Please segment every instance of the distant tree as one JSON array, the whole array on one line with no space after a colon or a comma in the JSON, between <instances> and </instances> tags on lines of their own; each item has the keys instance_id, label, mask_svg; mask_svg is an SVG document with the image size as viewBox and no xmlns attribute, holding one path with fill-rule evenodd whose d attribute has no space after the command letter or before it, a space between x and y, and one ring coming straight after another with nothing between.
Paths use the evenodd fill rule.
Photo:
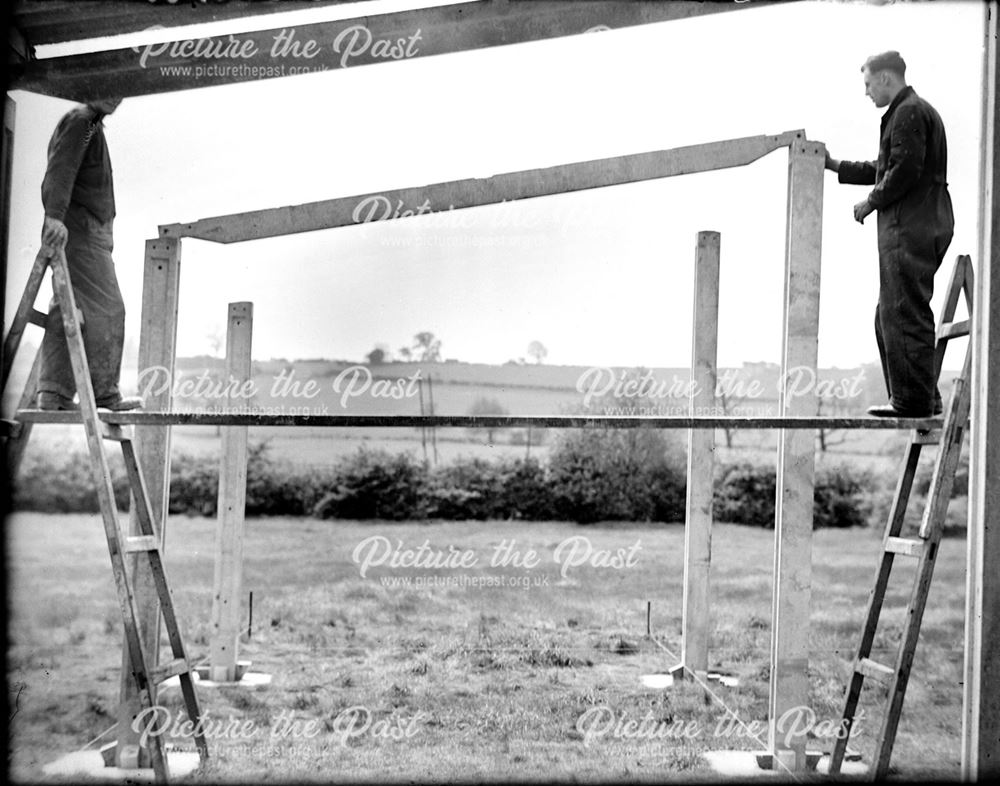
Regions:
<instances>
[{"instance_id":1,"label":"distant tree","mask_svg":"<svg viewBox=\"0 0 1000 786\"><path fill-rule=\"evenodd\" d=\"M717 402L723 414L727 416L731 415L733 406L732 397L725 392L721 392L717 397ZM733 447L733 429L725 426L723 429L727 449Z\"/></svg>"},{"instance_id":2,"label":"distant tree","mask_svg":"<svg viewBox=\"0 0 1000 786\"><path fill-rule=\"evenodd\" d=\"M819 428L817 432L819 451L825 453L829 447L847 443L847 432L842 430L830 430ZM843 414L836 398L832 397L817 397L817 416L832 415L838 416Z\"/></svg>"},{"instance_id":3,"label":"distant tree","mask_svg":"<svg viewBox=\"0 0 1000 786\"><path fill-rule=\"evenodd\" d=\"M404 361L410 361L412 358L412 353L409 347L401 347L397 352Z\"/></svg>"},{"instance_id":4,"label":"distant tree","mask_svg":"<svg viewBox=\"0 0 1000 786\"><path fill-rule=\"evenodd\" d=\"M497 399L485 396L479 396L473 402L468 411L469 416L485 416L506 415L510 413ZM479 437L485 430L488 444L494 444L494 433L505 429L492 427L485 427L482 429L470 429L470 433L475 437Z\"/></svg>"},{"instance_id":5,"label":"distant tree","mask_svg":"<svg viewBox=\"0 0 1000 786\"><path fill-rule=\"evenodd\" d=\"M538 364L542 364L547 356L547 348L539 341L535 340L530 343L527 349L527 354Z\"/></svg>"},{"instance_id":6,"label":"distant tree","mask_svg":"<svg viewBox=\"0 0 1000 786\"><path fill-rule=\"evenodd\" d=\"M429 331L424 331L417 333L414 337L414 353L421 362L441 362L441 341L435 337L433 333Z\"/></svg>"},{"instance_id":7,"label":"distant tree","mask_svg":"<svg viewBox=\"0 0 1000 786\"><path fill-rule=\"evenodd\" d=\"M380 365L387 361L387 352L382 348L377 346L365 356L370 365Z\"/></svg>"}]
</instances>

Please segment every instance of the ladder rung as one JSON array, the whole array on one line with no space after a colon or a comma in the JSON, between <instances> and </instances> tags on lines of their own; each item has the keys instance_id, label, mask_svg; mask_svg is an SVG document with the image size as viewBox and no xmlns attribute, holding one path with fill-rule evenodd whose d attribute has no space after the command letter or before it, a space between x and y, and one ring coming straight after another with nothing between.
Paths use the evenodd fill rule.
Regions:
<instances>
[{"instance_id":1,"label":"ladder rung","mask_svg":"<svg viewBox=\"0 0 1000 786\"><path fill-rule=\"evenodd\" d=\"M47 324L47 316L46 314L35 309L31 309L27 317L27 322L43 328L45 328Z\"/></svg>"},{"instance_id":2,"label":"ladder rung","mask_svg":"<svg viewBox=\"0 0 1000 786\"><path fill-rule=\"evenodd\" d=\"M936 445L940 443L943 432L941 428L937 428L926 431L914 430L911 437L912 444L929 445Z\"/></svg>"},{"instance_id":3,"label":"ladder rung","mask_svg":"<svg viewBox=\"0 0 1000 786\"><path fill-rule=\"evenodd\" d=\"M153 669L150 678L154 684L159 684L172 677L192 671L189 662L186 658L177 658L159 666Z\"/></svg>"},{"instance_id":4,"label":"ladder rung","mask_svg":"<svg viewBox=\"0 0 1000 786\"><path fill-rule=\"evenodd\" d=\"M967 319L961 321L944 324L938 328L937 335L937 340L956 338L969 335L970 329L970 321Z\"/></svg>"},{"instance_id":5,"label":"ladder rung","mask_svg":"<svg viewBox=\"0 0 1000 786\"><path fill-rule=\"evenodd\" d=\"M855 671L884 684L888 684L895 675L895 669L867 658L860 658L856 666Z\"/></svg>"},{"instance_id":6,"label":"ladder rung","mask_svg":"<svg viewBox=\"0 0 1000 786\"><path fill-rule=\"evenodd\" d=\"M132 536L124 538L122 550L124 554L154 551L159 550L159 541L156 535L141 535L139 536Z\"/></svg>"},{"instance_id":7,"label":"ladder rung","mask_svg":"<svg viewBox=\"0 0 1000 786\"><path fill-rule=\"evenodd\" d=\"M898 554L915 557L919 557L923 554L926 541L918 539L910 539L898 537L887 537L885 545L885 551Z\"/></svg>"}]
</instances>

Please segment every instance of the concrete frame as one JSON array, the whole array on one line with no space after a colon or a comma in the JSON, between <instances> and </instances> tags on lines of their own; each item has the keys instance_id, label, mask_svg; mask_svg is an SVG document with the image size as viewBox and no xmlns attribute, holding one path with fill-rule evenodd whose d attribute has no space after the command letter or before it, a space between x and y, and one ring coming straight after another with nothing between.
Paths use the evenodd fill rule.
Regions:
<instances>
[{"instance_id":1,"label":"concrete frame","mask_svg":"<svg viewBox=\"0 0 1000 786\"><path fill-rule=\"evenodd\" d=\"M996 629L1000 591L993 569L1000 559L1000 541L995 532L1000 517L1000 456L1000 414L987 406L1000 389L1000 315L997 311L1000 265L997 182L997 1L985 2L982 165L983 185L980 207L980 267L977 292L978 307L972 339L976 347L973 368L973 442L970 477L969 548L969 605L966 623L966 667L962 761L964 777L973 778L996 772L1000 754L1000 675L995 664L1000 662ZM603 422L617 427L694 428L728 425L746 428L908 428L920 425L896 420L872 422L864 419L774 418L699 418L649 419L645 422ZM74 93L65 76L84 72L72 58L57 58L40 69L34 64L11 87L81 100L87 95ZM142 432L163 433L169 446L169 424L195 422L171 413L120 414L102 418L107 422L143 424L136 441L143 442ZM514 28L504 26L501 40L476 41L453 27L449 32L463 35L454 46L431 54L586 32L560 29L517 39ZM160 463L169 470L169 453L157 445L164 437L149 436L147 452L153 457L143 465ZM617 12L600 24L613 27L657 21L644 11L627 21ZM205 424L259 423L255 417L217 419L209 414L196 421ZM386 425L377 418L356 418L350 421L330 419L320 425ZM545 418L516 418L500 425L544 425ZM461 417L428 418L437 425L469 425ZM105 84L113 83L113 64L105 60L99 75ZM690 6L749 7L741 3L726 4L694 3ZM434 28L443 33L447 26L444 18L438 18ZM167 90L204 86L190 84L163 87ZM176 269L164 277L167 285L176 280ZM482 11L477 9L468 21L483 20ZM176 328L176 319L165 325L167 336ZM293 425L297 419L290 417L274 424ZM140 354L140 362L157 352L151 351ZM70 418L52 418L51 422L71 422ZM695 9L674 16L696 15ZM179 247L173 265L179 266ZM553 425L571 425L566 419ZM545 18L548 27L558 22ZM399 13L385 16L400 19ZM128 89L126 95L140 94Z\"/></svg>"},{"instance_id":2,"label":"concrete frame","mask_svg":"<svg viewBox=\"0 0 1000 786\"><path fill-rule=\"evenodd\" d=\"M777 135L749 137L661 151L497 175L490 178L441 183L417 189L404 189L380 194L391 203L417 206L431 202L457 209L746 165L781 147L789 148L788 201L786 236L784 325L782 374L784 379L790 369L806 367L815 372L817 352L824 144L806 140L802 130ZM775 767L805 770L805 742L792 749L773 732L774 720L790 708L808 704L807 668L814 461L813 434L808 430L783 430L779 438L776 512L776 537L769 715L773 723L769 742ZM362 195L275 209L234 214L160 227L161 240L172 240L178 252L183 236L228 243L357 224L357 206L374 195ZM691 584L707 611L707 547L703 520L695 540L686 547L686 561L698 562L699 579ZM792 418L816 411L812 397L803 396L781 401L781 413ZM159 473L169 466L169 444L163 444L160 453L144 455L147 468ZM143 324L170 324L169 314L160 320L161 305L150 299L152 311L146 312L144 299ZM119 750L132 750L134 731L119 727ZM699 622L696 640L707 640L707 622ZM223 475L234 474L229 455L223 455ZM160 287L162 274L144 282L144 287ZM230 527L228 547L240 539L237 531ZM169 305L175 320L171 329L176 330L176 302ZM123 691L122 705L135 700ZM239 596L227 599L237 609ZM159 364L173 369L172 358ZM233 552L222 560L232 566ZM169 400L161 408L171 410Z\"/></svg>"}]
</instances>

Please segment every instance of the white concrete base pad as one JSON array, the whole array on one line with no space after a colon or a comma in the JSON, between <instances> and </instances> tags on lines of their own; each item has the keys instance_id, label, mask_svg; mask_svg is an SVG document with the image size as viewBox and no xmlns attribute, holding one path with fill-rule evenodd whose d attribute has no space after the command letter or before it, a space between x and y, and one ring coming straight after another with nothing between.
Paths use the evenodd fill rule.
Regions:
<instances>
[{"instance_id":1,"label":"white concrete base pad","mask_svg":"<svg viewBox=\"0 0 1000 786\"><path fill-rule=\"evenodd\" d=\"M776 777L791 778L796 774L780 769L763 769L758 765L757 758L759 751L722 750L704 752L703 756L714 772L724 776L737 778L760 777ZM868 766L861 761L843 761L840 775L868 777ZM829 755L823 755L818 762L815 772L819 774L829 774Z\"/></svg>"},{"instance_id":2,"label":"white concrete base pad","mask_svg":"<svg viewBox=\"0 0 1000 786\"><path fill-rule=\"evenodd\" d=\"M153 768L128 768L106 767L99 750L94 749L69 753L42 767L45 776L69 776L104 781L155 782ZM169 776L171 780L188 776L196 770L201 762L197 752L173 751L168 749L166 754Z\"/></svg>"},{"instance_id":3,"label":"white concrete base pad","mask_svg":"<svg viewBox=\"0 0 1000 786\"><path fill-rule=\"evenodd\" d=\"M240 680L231 682L219 682L201 678L197 672L193 672L193 683L198 688L206 688L233 687L257 690L267 687L272 681L273 675L260 672L248 672L244 673ZM160 684L160 688L180 688L180 679L177 675Z\"/></svg>"},{"instance_id":4,"label":"white concrete base pad","mask_svg":"<svg viewBox=\"0 0 1000 786\"><path fill-rule=\"evenodd\" d=\"M654 673L640 676L640 680L644 687L655 689L667 689L673 687L677 683L686 681L691 683L695 681L689 676L676 676L672 673ZM726 687L737 687L740 681L736 676L712 672L703 675L702 679L707 682L714 682Z\"/></svg>"},{"instance_id":5,"label":"white concrete base pad","mask_svg":"<svg viewBox=\"0 0 1000 786\"><path fill-rule=\"evenodd\" d=\"M641 683L645 687L656 689L665 689L673 686L675 680L672 674L655 673L657 674L646 674L640 676Z\"/></svg>"},{"instance_id":6,"label":"white concrete base pad","mask_svg":"<svg viewBox=\"0 0 1000 786\"><path fill-rule=\"evenodd\" d=\"M868 778L869 768L863 761L857 760L849 760L845 759L842 763L840 770L840 774L847 776L856 776ZM817 773L829 775L830 756L824 755L817 765Z\"/></svg>"}]
</instances>

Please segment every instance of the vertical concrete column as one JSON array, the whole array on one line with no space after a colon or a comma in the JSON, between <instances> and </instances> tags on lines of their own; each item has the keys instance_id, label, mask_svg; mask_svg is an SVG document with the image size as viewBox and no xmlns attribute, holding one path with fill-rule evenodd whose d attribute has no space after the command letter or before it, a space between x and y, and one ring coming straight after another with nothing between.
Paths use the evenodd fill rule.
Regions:
<instances>
[{"instance_id":1,"label":"vertical concrete column","mask_svg":"<svg viewBox=\"0 0 1000 786\"><path fill-rule=\"evenodd\" d=\"M237 668L238 647L241 628L241 610L248 447L248 428L244 426L230 426L222 429L218 500L218 521L217 525L209 676L212 681L231 682L240 678ZM227 401L229 409L239 409L249 402L240 393L251 379L251 356L253 304L248 302L229 303L227 332L225 378L228 388Z\"/></svg>"},{"instance_id":2,"label":"vertical concrete column","mask_svg":"<svg viewBox=\"0 0 1000 786\"><path fill-rule=\"evenodd\" d=\"M809 686L807 674L810 629L813 502L815 467L815 434L808 429L781 430L777 454L776 507L769 711L769 745L774 769L801 771L806 768L805 735L789 738L781 720L798 707L809 707ZM815 373L817 364L823 186L825 147L820 143L798 139L790 145L783 324L782 387L779 398L780 416L809 416L815 413L815 392L787 394L786 385L791 373Z\"/></svg>"},{"instance_id":3,"label":"vertical concrete column","mask_svg":"<svg viewBox=\"0 0 1000 786\"><path fill-rule=\"evenodd\" d=\"M688 432L688 454L686 510L681 668L674 670L675 677L681 677L686 669L702 675L707 674L709 637L711 629L709 605L715 429L693 429ZM701 231L697 237L695 268L691 377L692 387L689 405L691 415L710 413L715 405L717 369L720 245L720 233L712 231Z\"/></svg>"},{"instance_id":4,"label":"vertical concrete column","mask_svg":"<svg viewBox=\"0 0 1000 786\"><path fill-rule=\"evenodd\" d=\"M6 292L6 279L9 232L13 155L15 132L16 103L8 95L5 99L2 136L0 140L0 291ZM4 364L9 363L11 359L1 358Z\"/></svg>"},{"instance_id":5,"label":"vertical concrete column","mask_svg":"<svg viewBox=\"0 0 1000 786\"><path fill-rule=\"evenodd\" d=\"M172 385L174 372L181 249L178 239L159 238L146 241L138 367L141 394L145 394L145 409L152 411L169 411L172 407ZM135 430L136 452L146 483L155 526L163 549L169 496L171 430L169 426L137 426ZM151 767L147 751L139 747L139 732L133 729L133 721L141 709L131 672L131 665L126 646L123 650L123 660L117 733L113 762L117 767ZM148 561L135 555L130 558L130 567L139 615L139 623L147 666L152 669L157 665L159 653L160 619L159 602ZM129 535L139 535L139 530L133 499L129 524Z\"/></svg>"},{"instance_id":6,"label":"vertical concrete column","mask_svg":"<svg viewBox=\"0 0 1000 786\"><path fill-rule=\"evenodd\" d=\"M1000 106L996 97L999 74L998 43L1000 5L995 0L984 5L984 68L980 163L980 238L978 246L979 264L973 308L971 337L973 353L970 473L968 537L968 569L963 726L961 754L963 780L988 780L1000 775L1000 572L1000 449L1000 409L995 405L1000 398L1000 214L1000 179L998 151L1000 140Z\"/></svg>"}]
</instances>

